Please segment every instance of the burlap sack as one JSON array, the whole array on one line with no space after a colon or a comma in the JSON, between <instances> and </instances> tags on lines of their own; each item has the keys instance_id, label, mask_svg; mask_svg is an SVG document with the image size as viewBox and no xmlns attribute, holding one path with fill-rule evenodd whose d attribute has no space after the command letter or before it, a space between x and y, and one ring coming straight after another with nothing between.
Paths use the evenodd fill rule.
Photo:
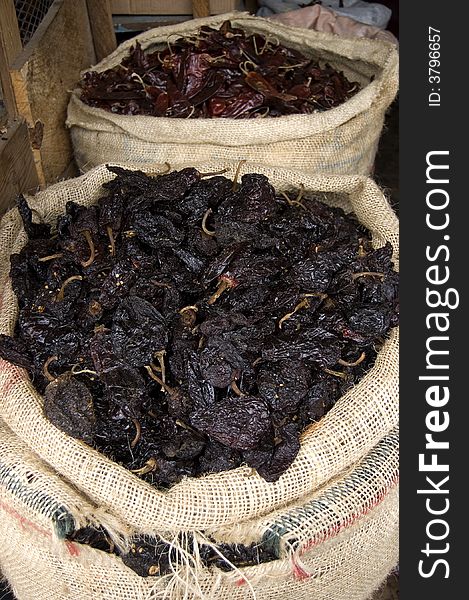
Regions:
<instances>
[{"instance_id":1,"label":"burlap sack","mask_svg":"<svg viewBox=\"0 0 469 600\"><path fill-rule=\"evenodd\" d=\"M287 472L276 483L268 483L246 467L198 478L187 478L167 491L159 491L80 441L71 438L54 427L42 414L42 397L36 392L24 370L0 360L0 416L15 433L46 462L85 493L92 502L107 509L130 526L149 534L160 531L177 532L183 529L200 529L213 530L260 517L297 500L332 479L366 455L398 422L398 329L394 329L378 355L374 366L359 383L346 393L326 416L303 432L299 455ZM393 244L396 263L398 258L398 221L379 188L367 177L312 177L299 172L269 169L254 165L242 165L241 172L264 172L278 189L289 189L302 183L306 190L329 193L329 201L354 211L358 218L373 233L374 246L380 246L388 240ZM37 194L29 203L42 219L53 224L69 199L88 206L102 194L101 184L115 176L103 165L78 178L59 183ZM19 250L27 240L18 213L15 208L4 216L0 229L0 333L12 334L17 316L17 303L8 278L10 254ZM224 165L219 163L199 166L205 173L217 170Z\"/></svg>"},{"instance_id":2,"label":"burlap sack","mask_svg":"<svg viewBox=\"0 0 469 600\"><path fill-rule=\"evenodd\" d=\"M269 166L299 169L318 174L369 174L372 168L386 110L394 98L398 87L398 52L392 43L367 39L345 39L335 35L288 26L240 13L230 13L150 30L120 45L115 52L93 68L99 72L119 64L136 39L147 48L194 33L201 25L219 25L229 17L235 26L272 38L345 72L348 77L364 86L360 92L340 106L322 113L255 119L187 119L116 115L101 109L91 108L80 101L78 89L72 93L68 109L67 125L70 129L77 164L83 171L106 162L139 163L142 168L151 163L168 161L172 164L180 161L199 162L222 160L238 161L244 159Z\"/></svg>"},{"instance_id":3,"label":"burlap sack","mask_svg":"<svg viewBox=\"0 0 469 600\"><path fill-rule=\"evenodd\" d=\"M64 481L28 449L8 428L0 424L0 566L19 600L121 600L152 600L158 598L215 600L256 598L260 600L288 600L292 597L307 600L367 600L398 560L398 500L397 481L398 465L397 430L388 435L348 473L304 499L301 504L278 511L254 524L242 524L232 539L245 544L252 540L275 549L278 559L261 565L226 572L201 566L196 559L189 563L174 565L174 575L142 578L124 565L120 558L65 539L75 528L88 524L110 526L110 515L95 506ZM203 541L203 533L193 532ZM219 531L220 539L227 538Z\"/></svg>"}]
</instances>

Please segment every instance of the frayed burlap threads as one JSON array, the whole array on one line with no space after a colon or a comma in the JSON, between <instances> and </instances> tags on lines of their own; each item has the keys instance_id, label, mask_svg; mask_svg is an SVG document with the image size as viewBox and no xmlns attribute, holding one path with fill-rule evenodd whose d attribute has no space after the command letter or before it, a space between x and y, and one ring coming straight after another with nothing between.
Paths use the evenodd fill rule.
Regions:
<instances>
[{"instance_id":1,"label":"frayed burlap threads","mask_svg":"<svg viewBox=\"0 0 469 600\"><path fill-rule=\"evenodd\" d=\"M208 569L201 564L192 545L192 553L173 563L173 572L162 577L141 578L125 566L119 558L80 544L67 542L58 534L56 514L48 509L53 502L66 510L77 526L85 524L103 525L86 499L42 462L8 428L0 424L0 464L7 467L0 474L0 565L20 600L82 600L87 597L96 600L145 600L166 599L221 600L225 599L289 600L293 594L301 600L366 600L397 562L398 502L397 487L397 431L390 433L353 469L297 506L287 507L263 521L271 527L283 523L283 538L302 539L295 547L283 546L278 554L279 559L265 564L223 572L216 568ZM22 487L12 486L12 475L26 473ZM317 512L322 512L321 523L308 517L315 501ZM166 536L167 540L184 553L183 540ZM31 494L24 491L47 497L48 502L31 502ZM205 544L207 539L202 533L192 532ZM238 542L249 543L241 536ZM353 495L360 488L362 493Z\"/></svg>"}]
</instances>

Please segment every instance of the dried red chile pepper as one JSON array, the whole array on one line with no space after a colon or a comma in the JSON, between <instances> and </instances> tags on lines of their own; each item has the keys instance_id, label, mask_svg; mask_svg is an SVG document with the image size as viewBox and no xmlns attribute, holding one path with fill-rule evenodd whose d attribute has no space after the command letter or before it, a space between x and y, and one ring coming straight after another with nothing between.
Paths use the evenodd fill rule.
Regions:
<instances>
[{"instance_id":1,"label":"dried red chile pepper","mask_svg":"<svg viewBox=\"0 0 469 600\"><path fill-rule=\"evenodd\" d=\"M39 393L44 394L44 414L60 429L92 446L156 486L168 487L184 477L225 470L247 463L268 481L276 481L298 455L300 434L308 424L321 418L340 396L369 369L385 336L398 322L398 278L392 267L390 244L373 250L369 235L352 217L300 192L295 196L276 192L264 175L246 174L238 185L220 175L206 178L193 167L155 177L110 166L117 177L105 184L105 194L89 209L69 201L53 233L48 226L35 223L23 197L18 206L30 239L19 254L12 255L10 274L20 310L14 337L0 336L0 356L26 369Z\"/></svg>"},{"instance_id":2,"label":"dried red chile pepper","mask_svg":"<svg viewBox=\"0 0 469 600\"><path fill-rule=\"evenodd\" d=\"M297 51L257 34L250 35L226 21L218 30L204 25L197 33L185 38L171 38L166 46L158 50L143 50L137 41L120 65L99 73L92 71L86 72L80 83L82 101L91 106L126 115L144 115L187 118L248 118L317 112L326 110L342 104L359 90L359 83L348 81L344 74L327 65L321 67L318 62Z\"/></svg>"}]
</instances>

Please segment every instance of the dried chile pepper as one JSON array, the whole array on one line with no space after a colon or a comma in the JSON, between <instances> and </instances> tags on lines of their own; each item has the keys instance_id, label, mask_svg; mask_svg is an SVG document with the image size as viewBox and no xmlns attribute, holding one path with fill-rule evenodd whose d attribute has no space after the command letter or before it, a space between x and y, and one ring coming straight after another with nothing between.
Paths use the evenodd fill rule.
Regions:
<instances>
[{"instance_id":1,"label":"dried chile pepper","mask_svg":"<svg viewBox=\"0 0 469 600\"><path fill-rule=\"evenodd\" d=\"M252 34L231 26L227 20L217 29L202 26L198 34L168 40L167 44L156 49L143 50L137 41L121 64L99 73L94 71L86 72L80 82L82 101L89 105L124 115L146 115L185 118L257 118L324 111L343 103L359 90L358 83L348 81L342 72L338 72L329 65L320 66L317 61L258 34Z\"/></svg>"},{"instance_id":2,"label":"dried chile pepper","mask_svg":"<svg viewBox=\"0 0 469 600\"><path fill-rule=\"evenodd\" d=\"M81 382L69 372L52 380L45 390L44 399L44 411L47 418L57 427L66 433L87 443L93 443L96 420L92 396L86 385Z\"/></svg>"}]
</instances>

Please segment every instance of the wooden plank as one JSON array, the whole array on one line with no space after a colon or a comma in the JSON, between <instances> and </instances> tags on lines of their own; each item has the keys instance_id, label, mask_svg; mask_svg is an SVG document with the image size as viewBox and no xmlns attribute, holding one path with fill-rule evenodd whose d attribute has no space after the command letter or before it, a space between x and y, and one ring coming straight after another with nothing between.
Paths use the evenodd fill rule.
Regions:
<instances>
[{"instance_id":1,"label":"wooden plank","mask_svg":"<svg viewBox=\"0 0 469 600\"><path fill-rule=\"evenodd\" d=\"M2 45L8 62L12 62L22 50L22 46L15 9L13 0L0 0L0 28L2 39Z\"/></svg>"},{"instance_id":2,"label":"wooden plank","mask_svg":"<svg viewBox=\"0 0 469 600\"><path fill-rule=\"evenodd\" d=\"M40 119L35 120L32 111L28 91L27 82L20 71L12 70L10 74L11 79L15 94L15 100L18 112L25 120L27 125L33 130L36 126L36 123L44 123ZM33 150L31 147L31 151L35 168L39 182L43 185L46 181L43 168L41 151L42 141L41 139L41 144L36 146Z\"/></svg>"},{"instance_id":3,"label":"wooden plank","mask_svg":"<svg viewBox=\"0 0 469 600\"><path fill-rule=\"evenodd\" d=\"M114 14L132 14L131 11L130 1L128 0L111 0L110 4L111 6L111 13Z\"/></svg>"},{"instance_id":4,"label":"wooden plank","mask_svg":"<svg viewBox=\"0 0 469 600\"><path fill-rule=\"evenodd\" d=\"M157 27L178 24L192 19L192 15L118 15L114 15L113 20L115 27L116 33L123 33L127 34L131 33L136 34Z\"/></svg>"},{"instance_id":5,"label":"wooden plank","mask_svg":"<svg viewBox=\"0 0 469 600\"><path fill-rule=\"evenodd\" d=\"M3 93L3 98L8 114L13 118L17 113L15 99L12 85L9 74L9 66L22 51L22 45L13 0L0 0L0 80Z\"/></svg>"},{"instance_id":6,"label":"wooden plank","mask_svg":"<svg viewBox=\"0 0 469 600\"><path fill-rule=\"evenodd\" d=\"M43 138L40 147L33 149L40 181L53 182L57 180L72 159L72 149L69 133L65 126L66 112L69 99L69 90L73 89L80 77L80 72L96 62L93 40L88 17L86 0L55 0L44 19L21 54L11 67L11 76L19 113L25 118L29 128L33 129L39 120L43 125Z\"/></svg>"},{"instance_id":7,"label":"wooden plank","mask_svg":"<svg viewBox=\"0 0 469 600\"><path fill-rule=\"evenodd\" d=\"M110 0L87 0L88 15L92 33L95 52L97 61L101 60L110 54L117 46L115 33L112 20L112 16L110 6Z\"/></svg>"},{"instance_id":8,"label":"wooden plank","mask_svg":"<svg viewBox=\"0 0 469 600\"><path fill-rule=\"evenodd\" d=\"M193 4L192 0L111 0L111 11L113 15L117 14L122 15L136 14L143 15L193 15ZM243 0L208 0L210 9L208 14L220 14L243 9Z\"/></svg>"},{"instance_id":9,"label":"wooden plank","mask_svg":"<svg viewBox=\"0 0 469 600\"><path fill-rule=\"evenodd\" d=\"M209 0L192 0L192 13L194 18L205 17L210 16L210 9Z\"/></svg>"},{"instance_id":10,"label":"wooden plank","mask_svg":"<svg viewBox=\"0 0 469 600\"><path fill-rule=\"evenodd\" d=\"M8 119L8 117L1 93L1 86L0 88L0 128L2 128L7 123Z\"/></svg>"},{"instance_id":11,"label":"wooden plank","mask_svg":"<svg viewBox=\"0 0 469 600\"><path fill-rule=\"evenodd\" d=\"M31 193L35 192L39 184L36 172L29 142L28 128L24 120L18 119L13 122L0 137L0 215L14 204L15 197L20 193L24 192Z\"/></svg>"}]
</instances>

